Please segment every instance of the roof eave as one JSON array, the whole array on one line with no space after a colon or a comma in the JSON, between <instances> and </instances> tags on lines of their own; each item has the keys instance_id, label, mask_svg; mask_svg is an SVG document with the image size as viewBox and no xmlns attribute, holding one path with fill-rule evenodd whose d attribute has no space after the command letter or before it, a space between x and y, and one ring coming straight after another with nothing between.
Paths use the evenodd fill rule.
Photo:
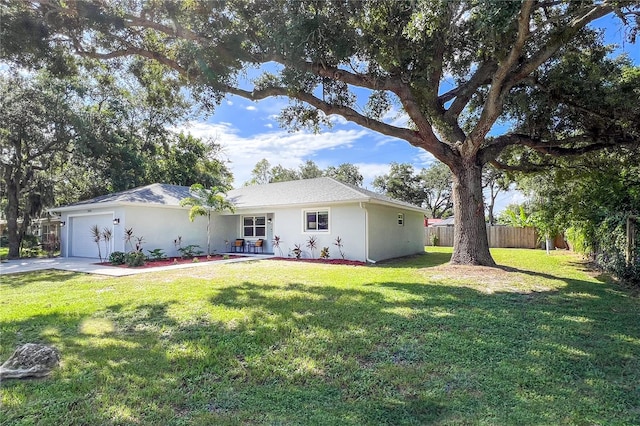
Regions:
<instances>
[{"instance_id":1,"label":"roof eave","mask_svg":"<svg viewBox=\"0 0 640 426\"><path fill-rule=\"evenodd\" d=\"M378 204L396 208L401 209L408 210L424 214L428 214L427 210L416 206L401 204L390 201L386 201L372 198L368 202L372 204Z\"/></svg>"},{"instance_id":2,"label":"roof eave","mask_svg":"<svg viewBox=\"0 0 640 426\"><path fill-rule=\"evenodd\" d=\"M78 205L65 206L47 209L48 212L53 213L69 212L83 210L88 210L108 208L125 207L129 206L138 207L148 207L167 208L187 210L190 207L181 206L177 204L162 204L146 202L127 202L117 201L115 202L110 202L90 204L90 203Z\"/></svg>"}]
</instances>

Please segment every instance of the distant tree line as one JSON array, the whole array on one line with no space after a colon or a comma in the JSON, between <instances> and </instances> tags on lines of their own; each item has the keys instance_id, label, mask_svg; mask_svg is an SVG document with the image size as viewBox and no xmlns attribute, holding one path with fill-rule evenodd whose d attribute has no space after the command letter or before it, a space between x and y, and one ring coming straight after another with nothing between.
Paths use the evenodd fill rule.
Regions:
<instances>
[{"instance_id":1,"label":"distant tree line","mask_svg":"<svg viewBox=\"0 0 640 426\"><path fill-rule=\"evenodd\" d=\"M330 166L323 171L313 160L307 160L297 168L286 168L279 164L272 166L267 159L261 159L255 166L251 173L251 179L244 184L250 185L289 181L295 180L316 178L326 176L356 186L362 186L363 182L363 177L357 166L350 163L343 163L338 166Z\"/></svg>"}]
</instances>

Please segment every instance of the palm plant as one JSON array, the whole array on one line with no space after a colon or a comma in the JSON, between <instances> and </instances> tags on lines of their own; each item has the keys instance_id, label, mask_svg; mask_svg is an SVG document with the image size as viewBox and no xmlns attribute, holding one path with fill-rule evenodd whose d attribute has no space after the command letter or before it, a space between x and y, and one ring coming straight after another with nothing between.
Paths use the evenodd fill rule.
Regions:
<instances>
[{"instance_id":1,"label":"palm plant","mask_svg":"<svg viewBox=\"0 0 640 426\"><path fill-rule=\"evenodd\" d=\"M342 259L345 259L345 254L343 250L343 248L342 239L338 236L333 244L337 246Z\"/></svg>"},{"instance_id":2,"label":"palm plant","mask_svg":"<svg viewBox=\"0 0 640 426\"><path fill-rule=\"evenodd\" d=\"M102 239L102 233L99 228L97 224L92 226L91 225L90 232L93 240L97 245L100 262L102 262L102 258L101 251L100 242Z\"/></svg>"},{"instance_id":3,"label":"palm plant","mask_svg":"<svg viewBox=\"0 0 640 426\"><path fill-rule=\"evenodd\" d=\"M280 245L281 241L281 239L280 237L276 235L273 240L273 246L277 248L280 254L280 257L283 257L283 253Z\"/></svg>"},{"instance_id":4,"label":"palm plant","mask_svg":"<svg viewBox=\"0 0 640 426\"><path fill-rule=\"evenodd\" d=\"M307 241L306 246L310 249L312 257L313 258L315 258L314 253L314 251L317 247L317 238L314 236L310 236Z\"/></svg>"},{"instance_id":5,"label":"palm plant","mask_svg":"<svg viewBox=\"0 0 640 426\"><path fill-rule=\"evenodd\" d=\"M124 234L124 238L125 244L128 243L131 248L131 251L134 251L132 240L134 238L133 229L131 228L127 229L125 229Z\"/></svg>"},{"instance_id":6,"label":"palm plant","mask_svg":"<svg viewBox=\"0 0 640 426\"><path fill-rule=\"evenodd\" d=\"M110 243L113 236L112 229L107 227L105 227L102 232L101 236L105 244L105 259L108 259L110 254L111 243Z\"/></svg>"},{"instance_id":7,"label":"palm plant","mask_svg":"<svg viewBox=\"0 0 640 426\"><path fill-rule=\"evenodd\" d=\"M235 211L234 205L225 198L226 193L219 188L214 186L210 189L206 189L202 184L195 184L191 186L191 192L193 196L187 197L181 200L180 204L183 206L190 206L189 215L189 219L193 222L197 216L207 216L207 255L211 254L210 245L211 216L213 212L222 212L226 210L233 212Z\"/></svg>"}]
</instances>

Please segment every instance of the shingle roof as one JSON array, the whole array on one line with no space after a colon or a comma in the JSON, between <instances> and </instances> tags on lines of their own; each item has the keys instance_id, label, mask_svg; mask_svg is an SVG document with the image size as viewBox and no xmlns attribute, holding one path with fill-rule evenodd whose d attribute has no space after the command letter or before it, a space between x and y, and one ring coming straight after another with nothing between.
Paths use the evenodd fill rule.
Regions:
<instances>
[{"instance_id":1,"label":"shingle roof","mask_svg":"<svg viewBox=\"0 0 640 426\"><path fill-rule=\"evenodd\" d=\"M325 204L345 202L363 202L376 201L387 204L392 204L412 209L419 209L419 207L361 188L341 182L329 177L272 183L265 185L253 185L229 191L228 199L241 209L256 207L267 207L288 205Z\"/></svg>"},{"instance_id":2,"label":"shingle roof","mask_svg":"<svg viewBox=\"0 0 640 426\"><path fill-rule=\"evenodd\" d=\"M229 191L227 197L239 209L244 209L296 205L305 205L332 204L346 202L375 202L394 205L414 210L423 211L419 207L361 188L341 182L329 177L321 177L313 179L300 180L248 186ZM75 207L92 205L97 207L108 204L122 204L139 203L169 206L179 206L180 200L191 195L189 187L158 183L125 191L98 197L69 205L53 210L71 210Z\"/></svg>"},{"instance_id":3,"label":"shingle roof","mask_svg":"<svg viewBox=\"0 0 640 426\"><path fill-rule=\"evenodd\" d=\"M140 203L173 206L178 206L181 199L191 196L189 187L175 185L154 183L153 184L116 193L106 195L68 205L67 207L82 206L100 204L135 203Z\"/></svg>"}]
</instances>

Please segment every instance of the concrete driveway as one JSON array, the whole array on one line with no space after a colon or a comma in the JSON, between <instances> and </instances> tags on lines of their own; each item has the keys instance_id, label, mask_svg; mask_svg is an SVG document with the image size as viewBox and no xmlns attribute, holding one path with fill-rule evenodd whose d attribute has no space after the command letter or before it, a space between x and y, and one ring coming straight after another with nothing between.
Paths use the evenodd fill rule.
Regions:
<instances>
[{"instance_id":1,"label":"concrete driveway","mask_svg":"<svg viewBox=\"0 0 640 426\"><path fill-rule=\"evenodd\" d=\"M225 263L233 263L253 260L257 260L258 257L250 256L209 262L193 263L152 268L139 269L110 266L98 265L99 259L81 258L63 258L59 257L55 258L9 260L0 264L0 275L6 275L16 273L30 272L51 269L111 276L115 277L177 269L185 269L207 265ZM259 257L261 259L273 257L268 255L264 255Z\"/></svg>"},{"instance_id":2,"label":"concrete driveway","mask_svg":"<svg viewBox=\"0 0 640 426\"><path fill-rule=\"evenodd\" d=\"M0 275L37 271L50 269L54 269L77 272L117 276L130 275L131 271L121 268L98 265L99 259L81 258L51 258L41 259L27 259L9 260L0 264Z\"/></svg>"}]
</instances>

